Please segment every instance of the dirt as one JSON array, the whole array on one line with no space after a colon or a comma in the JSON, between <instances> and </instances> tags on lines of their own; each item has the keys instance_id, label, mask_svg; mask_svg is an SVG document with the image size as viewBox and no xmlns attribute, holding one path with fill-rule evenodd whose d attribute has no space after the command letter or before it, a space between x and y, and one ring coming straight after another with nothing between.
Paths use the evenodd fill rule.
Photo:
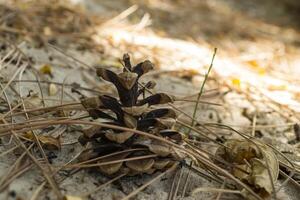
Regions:
<instances>
[{"instance_id":1,"label":"dirt","mask_svg":"<svg viewBox=\"0 0 300 200\"><path fill-rule=\"evenodd\" d=\"M105 26L94 27L97 33L93 37L95 43L104 46L104 53L100 55L93 52L76 50L75 48L63 49L65 53L91 66L102 66L113 65L115 70L119 66L118 60L124 52L129 52L135 62L148 58L156 64L156 71L146 76L143 81L153 79L158 83L155 92L167 92L178 97L184 97L197 93L211 59L213 47L218 47L217 58L214 63L213 72L206 86L203 100L221 104L222 106L200 104L197 119L202 122L222 123L233 127L240 131L251 134L255 116L256 120L255 134L267 143L271 144L292 158L295 164L300 165L300 144L288 144L294 139L293 124L299 122L299 96L300 88L298 79L300 56L299 47L300 35L297 9L280 2L268 0L251 2L230 0L198 1L194 0L184 1L166 1L150 0L146 1L124 0L118 2L102 0L81 1L77 1L85 6L88 11L105 19L110 19L134 4L139 4L138 10L128 17L109 23ZM113 89L102 82L85 66L52 48L34 48L27 41L18 45L28 57L32 57L35 63L32 67L38 71L46 62L52 65L53 77L40 75L43 79L69 84L78 83L83 87L106 89L107 92L115 93ZM64 178L59 187L63 194L79 196L92 190L109 179L99 173L83 170L71 176L63 170L54 177L58 180ZM14 180L0 195L0 199L30 199L44 181L38 168L35 166ZM52 162L53 166L60 166L73 158L84 148L77 142L80 126L56 126L57 130L67 130L61 135L62 151L46 152L54 155ZM126 177L92 194L88 199L121 199L154 176L144 176L142 177ZM138 194L134 199L167 199L175 173L173 172ZM199 187L220 187L193 172L192 172L186 194L182 199L216 199L216 193L204 192L195 196L191 195L192 190ZM8 169L20 157L20 152L11 152L0 157L0 177L4 177ZM278 195L278 199L300 199L297 189L289 182ZM48 84L42 84L47 107L61 101L61 87L55 96L48 96ZM37 83L30 84L26 83L20 88L23 98L32 90L38 93L39 89ZM56 199L54 192L47 185L39 194L37 199ZM19 69L11 65L1 71L2 80L7 80ZM192 116L194 103L186 102L178 102L174 104ZM80 96L71 92L68 86L65 91L64 101L78 100ZM35 80L32 70L26 69L20 80ZM219 134L229 138L239 137L233 131L217 130ZM1 154L15 145L14 144L0 145ZM178 77L181 70L188 70L192 75ZM209 98L209 89L216 88L217 92ZM144 13L150 13L151 25L147 26L150 21ZM19 98L12 93L10 97L12 101ZM143 24L141 19L144 15L147 23ZM213 152L216 148L203 146ZM82 92L87 96L95 94L89 92ZM79 116L82 112L76 112L74 116ZM227 195L223 194L221 199L226 199ZM230 199L240 199L236 195ZM185 176L188 170L183 168ZM16 118L16 122L24 119ZM179 194L182 189L180 185ZM17 89L18 84L14 83Z\"/></svg>"}]
</instances>

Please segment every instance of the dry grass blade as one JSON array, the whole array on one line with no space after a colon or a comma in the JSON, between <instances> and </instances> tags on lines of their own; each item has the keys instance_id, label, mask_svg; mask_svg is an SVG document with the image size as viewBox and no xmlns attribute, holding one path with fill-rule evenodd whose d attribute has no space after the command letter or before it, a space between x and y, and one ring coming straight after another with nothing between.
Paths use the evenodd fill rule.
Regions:
<instances>
[{"instance_id":1,"label":"dry grass blade","mask_svg":"<svg viewBox=\"0 0 300 200\"><path fill-rule=\"evenodd\" d=\"M276 192L278 193L283 186L289 182L292 182L299 190L300 188L300 184L296 181L293 179L291 175L287 175L284 171L281 170L279 171L281 175L285 177L286 179L282 184L277 190Z\"/></svg>"},{"instance_id":2,"label":"dry grass blade","mask_svg":"<svg viewBox=\"0 0 300 200\"><path fill-rule=\"evenodd\" d=\"M191 161L190 165L188 167L188 172L186 176L186 178L184 182L184 186L182 191L181 198L184 198L186 194L186 191L188 184L191 173L191 170L193 166L193 161Z\"/></svg>"},{"instance_id":3,"label":"dry grass blade","mask_svg":"<svg viewBox=\"0 0 300 200\"><path fill-rule=\"evenodd\" d=\"M31 128L27 129L23 129L23 131L26 131L43 127L51 125L68 124L79 124L94 125L102 127L112 128L118 130L127 131L131 131L137 134L141 135L160 141L165 142L165 143L175 147L179 150L186 153L197 160L197 161L222 174L235 182L244 188L249 192L256 198L261 200L261 197L260 197L251 190L247 185L243 183L225 170L212 163L211 161L188 150L170 141L160 137L136 130L122 127L118 126L101 123L92 122L76 120L62 120L60 121L56 121L45 123L46 122L38 123L40 122L35 123L31 123L30 126ZM10 129L14 130L29 127L28 125L22 125L20 126L16 127L11 127ZM1 129L0 133L6 132L8 130L6 129Z\"/></svg>"},{"instance_id":4,"label":"dry grass blade","mask_svg":"<svg viewBox=\"0 0 300 200\"><path fill-rule=\"evenodd\" d=\"M12 164L10 168L6 171L5 175L1 178L0 183L1 187L0 191L2 191L9 183L9 181L7 180L11 179L12 176L15 176L16 171L18 171L17 167L19 166L22 160L25 157L26 153L23 153L23 154L19 156L17 160ZM30 149L34 146L32 145L31 145L27 148Z\"/></svg>"},{"instance_id":5,"label":"dry grass blade","mask_svg":"<svg viewBox=\"0 0 300 200\"><path fill-rule=\"evenodd\" d=\"M54 190L55 194L56 194L58 199L62 199L63 196L62 195L53 177L48 175L48 174L45 170L32 154L29 151L24 144L20 139L16 133L15 134L14 130L9 129L9 130L16 140L17 142L20 146L31 159L39 168L42 172L46 179L52 187ZM8 122L4 119L1 120L5 123L7 123Z\"/></svg>"},{"instance_id":6,"label":"dry grass blade","mask_svg":"<svg viewBox=\"0 0 300 200\"><path fill-rule=\"evenodd\" d=\"M94 70L90 65L88 65L85 63L76 58L75 57L68 54L63 50L58 47L56 47L56 46L49 43L47 45L60 53L64 55L68 58L70 58L74 61L82 65L82 67L83 65L85 69L89 69Z\"/></svg>"},{"instance_id":7,"label":"dry grass blade","mask_svg":"<svg viewBox=\"0 0 300 200\"><path fill-rule=\"evenodd\" d=\"M17 145L3 152L1 152L0 157L0 158L4 156L9 153L13 152L15 149L19 148L19 145Z\"/></svg>"},{"instance_id":8,"label":"dry grass blade","mask_svg":"<svg viewBox=\"0 0 300 200\"><path fill-rule=\"evenodd\" d=\"M179 186L180 186L183 175L183 168L180 169L180 174L178 180L177 179L177 184L173 195L172 196L172 200L176 200L177 199L178 189L179 191Z\"/></svg>"},{"instance_id":9,"label":"dry grass blade","mask_svg":"<svg viewBox=\"0 0 300 200\"><path fill-rule=\"evenodd\" d=\"M40 192L42 191L43 187L45 187L46 183L47 182L43 182L34 192L30 199L31 200L36 200L38 197Z\"/></svg>"},{"instance_id":10,"label":"dry grass blade","mask_svg":"<svg viewBox=\"0 0 300 200\"><path fill-rule=\"evenodd\" d=\"M178 175L179 171L180 170L177 170L174 176L173 177L173 178L170 190L168 194L168 200L171 200L173 196L173 195L174 191L173 193L174 189L174 188L176 184L176 179Z\"/></svg>"},{"instance_id":11,"label":"dry grass blade","mask_svg":"<svg viewBox=\"0 0 300 200\"><path fill-rule=\"evenodd\" d=\"M204 86L207 80L209 74L212 68L214 59L217 52L217 48L215 48L214 51L210 66L209 67L208 72L206 73L200 89L200 91L197 97L197 101L195 106L193 114L192 119L191 127L193 127L195 122L195 119L197 111L200 98L204 90ZM188 134L192 131L191 130L190 128L187 134Z\"/></svg>"},{"instance_id":12,"label":"dry grass blade","mask_svg":"<svg viewBox=\"0 0 300 200\"><path fill-rule=\"evenodd\" d=\"M211 188L204 187L200 188L197 188L193 190L192 194L195 195L196 193L203 192L215 192L230 193L237 194L241 194L241 191L237 190L232 190L217 188Z\"/></svg>"},{"instance_id":13,"label":"dry grass blade","mask_svg":"<svg viewBox=\"0 0 300 200\"><path fill-rule=\"evenodd\" d=\"M104 23L102 26L112 25L119 22L120 21L126 18L133 13L138 9L138 6L136 5L134 5L130 7L124 11L120 13L120 14Z\"/></svg>"},{"instance_id":14,"label":"dry grass blade","mask_svg":"<svg viewBox=\"0 0 300 200\"><path fill-rule=\"evenodd\" d=\"M221 190L220 192L218 192L216 199L217 200L219 200L221 197L223 193ZM225 189L224 188L226 184L226 181L225 179L221 186L221 189Z\"/></svg>"},{"instance_id":15,"label":"dry grass blade","mask_svg":"<svg viewBox=\"0 0 300 200\"><path fill-rule=\"evenodd\" d=\"M21 66L13 75L8 82L0 92L0 96L2 96L5 91L16 77L18 74L26 68L28 64L25 64Z\"/></svg>"},{"instance_id":16,"label":"dry grass blade","mask_svg":"<svg viewBox=\"0 0 300 200\"><path fill-rule=\"evenodd\" d=\"M85 198L91 195L92 194L97 192L98 191L111 183L112 183L117 180L125 176L127 174L125 173L120 175L116 177L115 177L104 183L99 186L93 190L84 194L80 195L82 198Z\"/></svg>"},{"instance_id":17,"label":"dry grass blade","mask_svg":"<svg viewBox=\"0 0 300 200\"><path fill-rule=\"evenodd\" d=\"M0 190L1 192L9 186L9 184L13 182L14 179L15 181L15 179L23 174L29 170L34 166L32 165L28 165L30 166L27 166L22 169L23 168L16 170L18 171L14 173L13 176L9 177L9 179L5 180L6 181L2 184L1 185Z\"/></svg>"},{"instance_id":18,"label":"dry grass blade","mask_svg":"<svg viewBox=\"0 0 300 200\"><path fill-rule=\"evenodd\" d=\"M79 164L67 165L63 167L65 168L86 168L102 166L107 165L118 163L126 161L145 160L144 159L157 157L157 155L155 154L151 155L141 156L129 158L116 160L112 161L102 162L94 164L83 164L77 165ZM61 168L60 166L59 168Z\"/></svg>"}]
</instances>

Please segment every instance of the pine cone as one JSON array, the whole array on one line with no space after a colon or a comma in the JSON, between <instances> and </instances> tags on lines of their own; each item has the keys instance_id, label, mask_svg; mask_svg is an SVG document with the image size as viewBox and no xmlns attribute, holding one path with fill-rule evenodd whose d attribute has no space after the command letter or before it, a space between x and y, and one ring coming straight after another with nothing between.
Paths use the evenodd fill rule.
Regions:
<instances>
[{"instance_id":1,"label":"pine cone","mask_svg":"<svg viewBox=\"0 0 300 200\"><path fill-rule=\"evenodd\" d=\"M97 68L97 75L111 83L117 88L119 99L106 95L102 95L97 97L83 98L82 104L88 112L90 116L95 119L100 118L107 121L105 123L142 131L167 139L177 144L182 143L181 135L173 128L176 122L176 115L175 111L169 108L154 108L154 106L173 102L173 97L164 93L159 93L145 97L145 89L152 89L156 84L152 81L148 82L144 87L139 87L138 81L142 75L153 69L153 64L147 60L138 64L132 68L131 64L129 54L124 54L123 58L124 66L123 72L116 74L115 72L102 68ZM99 170L103 173L109 175L115 174L121 171L125 171L130 175L145 173L151 174L158 170L166 170L175 162L183 158L176 153L173 147L160 141L142 136L129 131L121 131L102 127L94 126L83 131L83 135L79 138L79 142L83 145L91 146L80 156L81 160L87 160L99 157L98 163L104 163L124 159L128 159L126 161L103 165L99 166ZM141 156L146 158L141 159L135 159Z\"/></svg>"}]
</instances>

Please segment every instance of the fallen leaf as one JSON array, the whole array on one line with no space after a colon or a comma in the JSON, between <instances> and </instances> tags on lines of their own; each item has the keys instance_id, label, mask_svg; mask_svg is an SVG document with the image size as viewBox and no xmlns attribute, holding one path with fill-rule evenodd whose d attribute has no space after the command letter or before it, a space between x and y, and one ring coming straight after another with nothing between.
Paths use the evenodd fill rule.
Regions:
<instances>
[{"instance_id":1,"label":"fallen leaf","mask_svg":"<svg viewBox=\"0 0 300 200\"><path fill-rule=\"evenodd\" d=\"M51 136L36 135L39 141L43 147L49 150L60 150L61 146L59 138L55 138ZM32 132L30 131L22 135L26 138L33 141L34 140L34 136Z\"/></svg>"},{"instance_id":2,"label":"fallen leaf","mask_svg":"<svg viewBox=\"0 0 300 200\"><path fill-rule=\"evenodd\" d=\"M60 150L61 148L61 147L60 143L59 138L55 138L51 136L38 136L38 138L42 145L43 146L47 149L50 150Z\"/></svg>"},{"instance_id":3,"label":"fallen leaf","mask_svg":"<svg viewBox=\"0 0 300 200\"><path fill-rule=\"evenodd\" d=\"M227 148L223 147L219 147L216 152L217 157L231 163L237 167L232 170L231 173L242 181L248 184L253 190L255 192L264 199L268 199L273 191L272 183L273 181L274 185L277 180L279 172L279 163L275 154L271 148L261 142L257 140L247 141L249 140L243 140L233 139L229 140L224 144ZM252 199L254 198L249 192L242 188L242 194L248 199Z\"/></svg>"},{"instance_id":4,"label":"fallen leaf","mask_svg":"<svg viewBox=\"0 0 300 200\"><path fill-rule=\"evenodd\" d=\"M261 63L260 63L256 60L249 60L251 61L247 61L247 64L255 71L260 75L264 75L266 74L266 70L264 66L263 68L261 65Z\"/></svg>"},{"instance_id":5,"label":"fallen leaf","mask_svg":"<svg viewBox=\"0 0 300 200\"><path fill-rule=\"evenodd\" d=\"M44 65L39 69L42 74L49 75L51 77L53 77L52 71L52 67L49 65L46 64Z\"/></svg>"},{"instance_id":6,"label":"fallen leaf","mask_svg":"<svg viewBox=\"0 0 300 200\"><path fill-rule=\"evenodd\" d=\"M236 78L232 78L231 81L232 85L236 87L240 88L241 84L241 83L240 79Z\"/></svg>"}]
</instances>

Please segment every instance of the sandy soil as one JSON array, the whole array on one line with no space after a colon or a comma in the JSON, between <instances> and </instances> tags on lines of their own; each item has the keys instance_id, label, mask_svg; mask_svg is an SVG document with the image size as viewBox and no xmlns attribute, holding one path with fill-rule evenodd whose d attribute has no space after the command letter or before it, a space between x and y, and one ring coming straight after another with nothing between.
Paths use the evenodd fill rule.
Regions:
<instances>
[{"instance_id":1,"label":"sandy soil","mask_svg":"<svg viewBox=\"0 0 300 200\"><path fill-rule=\"evenodd\" d=\"M275 4L270 0L245 2L230 0L198 1L194 0L184 1L162 1L152 0L146 1L124 0L116 2L103 0L91 0L89 1L76 1L84 5L88 11L104 19L110 19L134 4L140 7L130 16L109 21L106 25L95 27L96 33L93 37L95 43L104 47L104 53L100 54L88 51L81 51L71 47L64 49L65 53L91 66L100 65L111 65L115 70L119 66L118 60L124 52L130 52L135 63L146 58L152 60L157 66L156 71L146 76L143 81L153 79L158 83L155 92L163 91L182 97L197 93L211 58L213 47L218 47L218 52L211 78L205 86L209 97L209 89L217 88L218 94L202 100L223 104L219 106L200 104L197 119L204 122L213 122L226 124L246 133L251 134L254 116L256 120L255 134L267 143L271 144L291 158L296 164L300 163L299 144L288 144L289 141L294 139L293 124L299 122L299 98L300 90L298 77L300 57L299 41L300 37L298 14L296 9L281 3ZM65 55L52 48L34 48L27 41L18 45L21 50L36 62L32 67L38 71L46 62L52 66L53 78L41 75L42 80L69 84L78 83L83 87L103 89L104 85L108 92L115 93L113 89L102 82L87 68ZM29 166L28 170L13 180L5 190L0 193L0 199L56 199L55 193L45 184L37 197L33 198L45 180L36 165ZM59 187L63 194L78 196L90 191L110 179L98 173L87 170L82 170L71 176L68 170L61 170L54 178L61 181ZM62 151L46 152L53 166L60 166L75 157L84 148L76 142L82 126L55 126L55 130L46 134L61 134ZM154 176L142 177L125 177L90 195L88 199L121 199ZM175 173L172 173L151 185L137 195L134 199L167 199ZM192 172L186 194L180 199L216 199L216 193L204 192L196 196L191 196L191 191L198 187L219 187L219 186ZM0 178L2 179L22 153L13 151L3 155L6 151L15 146L5 139L0 146ZM289 182L278 195L278 199L300 199L296 188ZM53 96L48 96L48 85L43 83L42 87L45 97L47 106L54 105L61 100L61 88L57 86L58 92ZM21 96L25 97L31 89L37 93L40 89L36 83L25 84L12 83L21 90ZM19 68L13 65L1 70L2 80L9 80ZM78 100L79 95L72 93L70 87L65 87L64 101ZM187 102L175 104L191 115L195 104ZM33 70L26 69L22 76L18 76L18 80L34 80ZM12 91L8 91L9 98L13 101L19 98ZM229 131L219 130L221 135L238 136ZM223 194L220 199L239 199L239 196L228 196ZM188 76L177 71L188 70ZM213 152L216 148L203 146ZM73 116L79 116L83 112L76 112ZM90 92L82 92L86 95L95 95ZM186 168L183 169L184 176L188 173ZM284 180L280 179L277 187ZM24 118L16 118L17 122ZM180 185L179 196L182 189Z\"/></svg>"}]
</instances>

